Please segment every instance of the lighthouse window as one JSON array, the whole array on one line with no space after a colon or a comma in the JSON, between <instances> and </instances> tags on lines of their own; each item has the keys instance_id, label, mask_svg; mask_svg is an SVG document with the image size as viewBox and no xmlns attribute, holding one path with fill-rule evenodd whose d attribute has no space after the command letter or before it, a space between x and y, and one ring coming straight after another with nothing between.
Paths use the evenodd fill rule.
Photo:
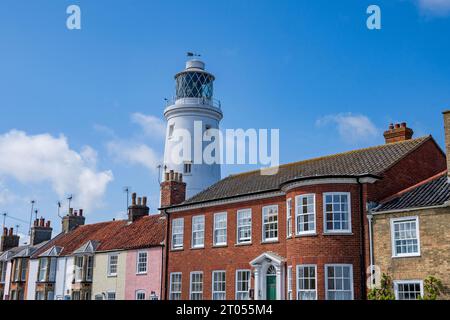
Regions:
<instances>
[{"instance_id":1,"label":"lighthouse window","mask_svg":"<svg viewBox=\"0 0 450 320\"><path fill-rule=\"evenodd\" d=\"M168 136L170 139L173 135L174 128L174 124L170 124L172 125L169 125L169 131Z\"/></svg>"},{"instance_id":2,"label":"lighthouse window","mask_svg":"<svg viewBox=\"0 0 450 320\"><path fill-rule=\"evenodd\" d=\"M177 84L177 98L202 98L211 99L213 94L213 77L207 73L199 72L186 72L178 75L176 80Z\"/></svg>"},{"instance_id":3,"label":"lighthouse window","mask_svg":"<svg viewBox=\"0 0 450 320\"><path fill-rule=\"evenodd\" d=\"M192 167L192 163L188 162L186 163L184 163L184 174L190 174L191 172Z\"/></svg>"}]
</instances>

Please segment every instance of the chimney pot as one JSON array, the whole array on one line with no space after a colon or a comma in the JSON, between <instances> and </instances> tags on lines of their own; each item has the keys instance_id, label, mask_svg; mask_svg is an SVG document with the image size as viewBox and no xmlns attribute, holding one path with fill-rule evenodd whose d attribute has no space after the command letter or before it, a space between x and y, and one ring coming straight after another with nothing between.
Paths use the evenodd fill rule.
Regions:
<instances>
[{"instance_id":1,"label":"chimney pot","mask_svg":"<svg viewBox=\"0 0 450 320\"><path fill-rule=\"evenodd\" d=\"M398 123L396 123L395 126L396 129L400 128L400 124Z\"/></svg>"},{"instance_id":2,"label":"chimney pot","mask_svg":"<svg viewBox=\"0 0 450 320\"><path fill-rule=\"evenodd\" d=\"M136 193L132 193L132 205L136 205L136 195L137 197Z\"/></svg>"},{"instance_id":3,"label":"chimney pot","mask_svg":"<svg viewBox=\"0 0 450 320\"><path fill-rule=\"evenodd\" d=\"M176 172L174 174L174 179L175 181L179 181L179 174L180 173Z\"/></svg>"},{"instance_id":4,"label":"chimney pot","mask_svg":"<svg viewBox=\"0 0 450 320\"><path fill-rule=\"evenodd\" d=\"M52 221L47 221L46 223L46 227L49 228L50 228L51 222Z\"/></svg>"},{"instance_id":5,"label":"chimney pot","mask_svg":"<svg viewBox=\"0 0 450 320\"><path fill-rule=\"evenodd\" d=\"M74 216L78 216L78 211L76 210L74 210Z\"/></svg>"},{"instance_id":6,"label":"chimney pot","mask_svg":"<svg viewBox=\"0 0 450 320\"><path fill-rule=\"evenodd\" d=\"M14 230L15 229L11 228L9 230L9 236L13 236L13 232Z\"/></svg>"},{"instance_id":7,"label":"chimney pot","mask_svg":"<svg viewBox=\"0 0 450 320\"><path fill-rule=\"evenodd\" d=\"M79 215L82 216L83 216L83 209L79 209Z\"/></svg>"},{"instance_id":8,"label":"chimney pot","mask_svg":"<svg viewBox=\"0 0 450 320\"><path fill-rule=\"evenodd\" d=\"M179 175L179 182L183 182L183 175L181 172Z\"/></svg>"},{"instance_id":9,"label":"chimney pot","mask_svg":"<svg viewBox=\"0 0 450 320\"><path fill-rule=\"evenodd\" d=\"M163 180L168 181L169 179L169 172L166 172L164 173L165 179Z\"/></svg>"},{"instance_id":10,"label":"chimney pot","mask_svg":"<svg viewBox=\"0 0 450 320\"><path fill-rule=\"evenodd\" d=\"M42 227L44 227L45 219L41 217L39 221L39 225Z\"/></svg>"},{"instance_id":11,"label":"chimney pot","mask_svg":"<svg viewBox=\"0 0 450 320\"><path fill-rule=\"evenodd\" d=\"M137 204L140 206L142 203L141 199L142 201L141 197L138 197L137 200Z\"/></svg>"},{"instance_id":12,"label":"chimney pot","mask_svg":"<svg viewBox=\"0 0 450 320\"><path fill-rule=\"evenodd\" d=\"M407 125L406 122L402 122L401 125L402 128L406 128Z\"/></svg>"},{"instance_id":13,"label":"chimney pot","mask_svg":"<svg viewBox=\"0 0 450 320\"><path fill-rule=\"evenodd\" d=\"M170 170L169 175L169 180L172 181L174 180L174 171L172 170Z\"/></svg>"},{"instance_id":14,"label":"chimney pot","mask_svg":"<svg viewBox=\"0 0 450 320\"><path fill-rule=\"evenodd\" d=\"M34 226L38 226L39 225L39 221L37 218L34 222Z\"/></svg>"},{"instance_id":15,"label":"chimney pot","mask_svg":"<svg viewBox=\"0 0 450 320\"><path fill-rule=\"evenodd\" d=\"M394 125L392 122L389 126L389 130L393 130L394 129Z\"/></svg>"},{"instance_id":16,"label":"chimney pot","mask_svg":"<svg viewBox=\"0 0 450 320\"><path fill-rule=\"evenodd\" d=\"M143 198L143 206L147 206L147 198L145 195Z\"/></svg>"},{"instance_id":17,"label":"chimney pot","mask_svg":"<svg viewBox=\"0 0 450 320\"><path fill-rule=\"evenodd\" d=\"M73 214L73 208L69 208L69 215L72 216Z\"/></svg>"},{"instance_id":18,"label":"chimney pot","mask_svg":"<svg viewBox=\"0 0 450 320\"><path fill-rule=\"evenodd\" d=\"M8 232L8 230L5 226L3 229L3 235L6 236L7 236Z\"/></svg>"}]
</instances>

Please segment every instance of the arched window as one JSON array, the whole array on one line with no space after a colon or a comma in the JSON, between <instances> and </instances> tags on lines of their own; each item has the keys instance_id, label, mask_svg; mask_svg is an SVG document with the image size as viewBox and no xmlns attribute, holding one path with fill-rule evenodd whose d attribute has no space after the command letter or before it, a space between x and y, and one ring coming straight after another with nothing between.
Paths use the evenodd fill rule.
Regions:
<instances>
[{"instance_id":1,"label":"arched window","mask_svg":"<svg viewBox=\"0 0 450 320\"><path fill-rule=\"evenodd\" d=\"M267 270L267 275L276 275L276 270L274 266L272 264Z\"/></svg>"}]
</instances>

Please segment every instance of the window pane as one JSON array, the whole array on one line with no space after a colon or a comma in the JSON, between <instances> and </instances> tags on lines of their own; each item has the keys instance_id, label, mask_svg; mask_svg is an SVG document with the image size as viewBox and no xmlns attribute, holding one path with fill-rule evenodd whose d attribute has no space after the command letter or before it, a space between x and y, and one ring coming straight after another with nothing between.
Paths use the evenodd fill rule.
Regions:
<instances>
[{"instance_id":1,"label":"window pane","mask_svg":"<svg viewBox=\"0 0 450 320\"><path fill-rule=\"evenodd\" d=\"M325 209L326 223L325 223L327 231L350 231L349 217L350 213L350 205L348 199L348 194L341 194L325 195L325 201L324 205Z\"/></svg>"}]
</instances>

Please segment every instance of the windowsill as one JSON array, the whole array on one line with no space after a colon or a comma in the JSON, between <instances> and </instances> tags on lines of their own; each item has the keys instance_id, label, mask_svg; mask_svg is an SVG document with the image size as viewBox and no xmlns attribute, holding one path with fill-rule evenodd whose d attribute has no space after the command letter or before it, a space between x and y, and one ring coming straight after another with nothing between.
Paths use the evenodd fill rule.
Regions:
<instances>
[{"instance_id":1,"label":"windowsill","mask_svg":"<svg viewBox=\"0 0 450 320\"><path fill-rule=\"evenodd\" d=\"M286 239L292 239L294 237L291 235L289 236L287 236Z\"/></svg>"},{"instance_id":2,"label":"windowsill","mask_svg":"<svg viewBox=\"0 0 450 320\"><path fill-rule=\"evenodd\" d=\"M108 278L116 278L117 276L117 274L113 274L115 275L107 275Z\"/></svg>"},{"instance_id":3,"label":"windowsill","mask_svg":"<svg viewBox=\"0 0 450 320\"><path fill-rule=\"evenodd\" d=\"M217 245L213 245L212 248L224 248L229 246L226 244L219 244Z\"/></svg>"},{"instance_id":4,"label":"windowsill","mask_svg":"<svg viewBox=\"0 0 450 320\"><path fill-rule=\"evenodd\" d=\"M191 250L201 250L205 248L205 246L200 246L202 247L191 247Z\"/></svg>"},{"instance_id":5,"label":"windowsill","mask_svg":"<svg viewBox=\"0 0 450 320\"><path fill-rule=\"evenodd\" d=\"M262 244L270 244L279 243L279 240L277 239L273 239L275 240L265 240L260 243Z\"/></svg>"},{"instance_id":6,"label":"windowsill","mask_svg":"<svg viewBox=\"0 0 450 320\"><path fill-rule=\"evenodd\" d=\"M295 235L295 238L310 237L314 237L318 235L315 231L314 233L310 233L298 234Z\"/></svg>"},{"instance_id":7,"label":"windowsill","mask_svg":"<svg viewBox=\"0 0 450 320\"><path fill-rule=\"evenodd\" d=\"M338 232L323 232L322 235L327 236L342 235L346 236L350 236L355 235L350 231L340 231Z\"/></svg>"},{"instance_id":8,"label":"windowsill","mask_svg":"<svg viewBox=\"0 0 450 320\"><path fill-rule=\"evenodd\" d=\"M182 247L180 248L173 248L169 251L174 252L178 251L182 251L185 249Z\"/></svg>"},{"instance_id":9,"label":"windowsill","mask_svg":"<svg viewBox=\"0 0 450 320\"><path fill-rule=\"evenodd\" d=\"M415 254L403 255L392 256L393 259L406 258L414 258L421 257L421 254L419 253Z\"/></svg>"},{"instance_id":10,"label":"windowsill","mask_svg":"<svg viewBox=\"0 0 450 320\"><path fill-rule=\"evenodd\" d=\"M248 246L252 245L252 242L244 242L240 243L236 243L235 246Z\"/></svg>"},{"instance_id":11,"label":"windowsill","mask_svg":"<svg viewBox=\"0 0 450 320\"><path fill-rule=\"evenodd\" d=\"M147 275L147 272L143 272L139 273L136 273L137 276L143 276Z\"/></svg>"}]
</instances>

